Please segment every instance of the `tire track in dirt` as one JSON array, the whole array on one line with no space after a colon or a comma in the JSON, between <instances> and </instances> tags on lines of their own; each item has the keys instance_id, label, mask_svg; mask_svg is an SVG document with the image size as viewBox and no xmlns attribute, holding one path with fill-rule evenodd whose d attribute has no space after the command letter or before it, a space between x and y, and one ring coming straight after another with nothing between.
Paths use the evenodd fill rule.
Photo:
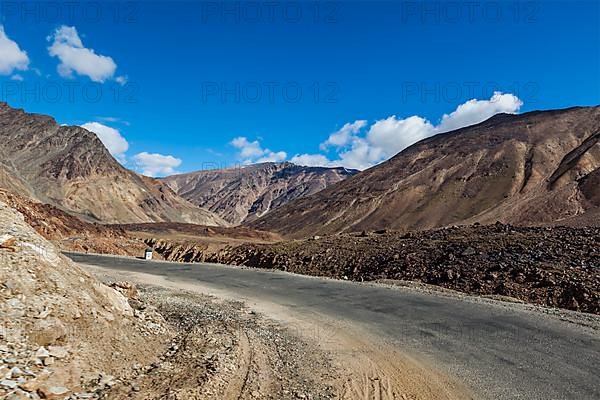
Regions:
<instances>
[{"instance_id":1,"label":"tire track in dirt","mask_svg":"<svg viewBox=\"0 0 600 400\"><path fill-rule=\"evenodd\" d=\"M237 370L229 380L229 384L225 393L224 394L224 400L241 400L245 392L249 377L250 371L250 367L253 357L253 350L250 344L250 342L246 333L240 330L239 335L239 342L237 348L238 352L237 359Z\"/></svg>"}]
</instances>

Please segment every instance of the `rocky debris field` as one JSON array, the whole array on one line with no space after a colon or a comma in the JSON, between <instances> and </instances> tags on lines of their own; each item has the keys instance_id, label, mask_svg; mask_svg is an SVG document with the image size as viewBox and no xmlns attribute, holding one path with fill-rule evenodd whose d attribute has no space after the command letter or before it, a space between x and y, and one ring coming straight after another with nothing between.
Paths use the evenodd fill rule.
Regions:
<instances>
[{"instance_id":1,"label":"rocky debris field","mask_svg":"<svg viewBox=\"0 0 600 400\"><path fill-rule=\"evenodd\" d=\"M270 321L246 309L242 303L218 301L210 297L194 293L151 287L141 287L139 292L129 299L138 317L151 310L160 314L174 334L166 351L160 356L158 361L146 366L134 364L130 374L115 380L103 390L95 392L96 398L117 399L190 399L330 399L335 397L332 383L337 377L328 360L328 356L314 346L304 342L292 334L288 328Z\"/></svg>"},{"instance_id":2,"label":"rocky debris field","mask_svg":"<svg viewBox=\"0 0 600 400\"><path fill-rule=\"evenodd\" d=\"M129 369L128 365L134 362L149 364L156 358L156 352L167 345L170 335L157 314L158 322L137 318L127 300L120 292L104 285L62 255L55 246L37 234L25 221L23 216L0 201L0 299L0 399L38 399L93 398L88 388L108 384L110 376L117 376Z\"/></svg>"},{"instance_id":3,"label":"rocky debris field","mask_svg":"<svg viewBox=\"0 0 600 400\"><path fill-rule=\"evenodd\" d=\"M273 268L296 273L359 281L395 280L414 281L435 285L469 294L505 296L536 304L591 313L600 314L600 228L579 228L557 227L527 228L501 224L454 227L436 230L407 233L381 231L327 236L272 244L244 244L214 252L207 252L188 243L181 244L161 242L157 250L168 260L213 262L260 268Z\"/></svg>"}]
</instances>

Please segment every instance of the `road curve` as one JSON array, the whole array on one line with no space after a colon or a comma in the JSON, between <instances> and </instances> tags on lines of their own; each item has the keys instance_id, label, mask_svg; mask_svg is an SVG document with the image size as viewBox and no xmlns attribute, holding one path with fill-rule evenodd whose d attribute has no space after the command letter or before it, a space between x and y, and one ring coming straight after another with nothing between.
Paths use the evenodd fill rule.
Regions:
<instances>
[{"instance_id":1,"label":"road curve","mask_svg":"<svg viewBox=\"0 0 600 400\"><path fill-rule=\"evenodd\" d=\"M240 298L268 300L287 307L323 314L342 321L349 321L366 326L384 341L425 360L432 366L453 376L470 388L476 396L485 399L600 399L600 332L548 315L533 311L527 307L505 303L469 301L456 297L433 295L409 289L400 289L295 275L282 272L231 267L209 264L193 264L154 262L135 259L67 253L66 255L76 262L115 270L159 275L169 279L194 283L239 294Z\"/></svg>"}]
</instances>

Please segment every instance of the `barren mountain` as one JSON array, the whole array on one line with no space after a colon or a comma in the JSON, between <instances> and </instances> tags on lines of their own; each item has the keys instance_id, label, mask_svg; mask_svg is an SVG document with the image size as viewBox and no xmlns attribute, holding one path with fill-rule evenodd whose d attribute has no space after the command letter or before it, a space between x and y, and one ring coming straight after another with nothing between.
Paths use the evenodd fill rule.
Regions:
<instances>
[{"instance_id":1,"label":"barren mountain","mask_svg":"<svg viewBox=\"0 0 600 400\"><path fill-rule=\"evenodd\" d=\"M224 221L212 213L197 207L179 197L161 181L139 175L122 167L110 154L95 134L77 126L59 126L52 117L26 113L22 110L13 109L5 103L0 104L0 186L18 194L24 195L55 206L89 221L111 223L129 223L167 221L200 223L206 225L226 225Z\"/></svg>"},{"instance_id":2,"label":"barren mountain","mask_svg":"<svg viewBox=\"0 0 600 400\"><path fill-rule=\"evenodd\" d=\"M333 184L353 175L359 171L337 168L306 167L287 163L265 163L230 169L210 170L172 176L165 178L165 182L178 194L192 203L216 213L230 223L239 223L253 220L293 200L314 194Z\"/></svg>"},{"instance_id":3,"label":"barren mountain","mask_svg":"<svg viewBox=\"0 0 600 400\"><path fill-rule=\"evenodd\" d=\"M600 107L578 107L563 110L532 112L520 115L497 115L482 123L429 138L417 143L385 162L311 196L294 201L251 223L254 228L274 231L294 237L332 233L390 228L398 230L425 229L463 223L492 223L497 221L522 225L568 223L575 220L578 225L597 224L599 203L600 133Z\"/></svg>"}]
</instances>

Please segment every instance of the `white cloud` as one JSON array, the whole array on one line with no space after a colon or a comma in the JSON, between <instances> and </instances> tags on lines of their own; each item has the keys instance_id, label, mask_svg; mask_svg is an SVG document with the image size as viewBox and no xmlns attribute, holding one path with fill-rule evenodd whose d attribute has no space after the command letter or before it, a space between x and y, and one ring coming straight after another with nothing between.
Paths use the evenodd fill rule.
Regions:
<instances>
[{"instance_id":1,"label":"white cloud","mask_svg":"<svg viewBox=\"0 0 600 400\"><path fill-rule=\"evenodd\" d=\"M457 107L455 111L442 117L440 124L435 126L425 118L418 116L413 116L403 119L393 116L374 122L364 136L360 136L360 129L354 130L346 141L348 144L338 152L339 159L331 162L336 165L340 165L348 168L365 169L392 157L411 145L430 136L483 122L494 115L500 113L517 113L523 104L519 98L511 94L496 93L488 100L471 100Z\"/></svg>"},{"instance_id":2,"label":"white cloud","mask_svg":"<svg viewBox=\"0 0 600 400\"><path fill-rule=\"evenodd\" d=\"M267 148L264 150L258 140L250 141L245 137L236 137L229 143L239 150L238 156L242 161L245 164L268 162L283 162L287 157L287 153L282 151L274 152Z\"/></svg>"},{"instance_id":3,"label":"white cloud","mask_svg":"<svg viewBox=\"0 0 600 400\"><path fill-rule=\"evenodd\" d=\"M441 124L437 126L437 131L441 133L480 123L499 113L509 113L513 114L519 111L523 103L519 98L511 94L504 94L500 92L495 92L493 96L488 100L479 100L473 99L459 106L455 111L450 114L445 114L442 118Z\"/></svg>"},{"instance_id":4,"label":"white cloud","mask_svg":"<svg viewBox=\"0 0 600 400\"><path fill-rule=\"evenodd\" d=\"M115 79L115 81L121 85L123 85L127 84L128 80L128 77L126 76L117 76Z\"/></svg>"},{"instance_id":5,"label":"white cloud","mask_svg":"<svg viewBox=\"0 0 600 400\"><path fill-rule=\"evenodd\" d=\"M395 116L391 116L386 119L377 121L371 126L367 135L367 140L370 145L376 148L380 149L381 157L388 158L396 154L412 144L425 138L435 133L435 129L431 123L422 117L412 116L405 119L399 119Z\"/></svg>"},{"instance_id":6,"label":"white cloud","mask_svg":"<svg viewBox=\"0 0 600 400\"><path fill-rule=\"evenodd\" d=\"M6 34L3 26L0 24L0 75L10 75L16 70L24 71L28 69L29 65L29 59L27 54L25 51L21 50L17 43L10 39Z\"/></svg>"},{"instance_id":7,"label":"white cloud","mask_svg":"<svg viewBox=\"0 0 600 400\"><path fill-rule=\"evenodd\" d=\"M81 127L96 134L101 141L113 156L121 162L124 162L125 158L125 153L129 147L127 140L122 136L118 130L96 122L89 122L82 125Z\"/></svg>"},{"instance_id":8,"label":"white cloud","mask_svg":"<svg viewBox=\"0 0 600 400\"><path fill-rule=\"evenodd\" d=\"M75 27L61 26L47 39L53 43L48 49L50 55L58 58L61 62L57 68L59 74L64 77L72 77L74 71L79 75L87 76L93 81L102 83L109 79L113 78L117 65L111 57L99 55L92 49L85 48Z\"/></svg>"},{"instance_id":9,"label":"white cloud","mask_svg":"<svg viewBox=\"0 0 600 400\"><path fill-rule=\"evenodd\" d=\"M11 80L15 81L19 81L20 82L24 81L24 79L22 75L19 74L15 74L11 76Z\"/></svg>"},{"instance_id":10,"label":"white cloud","mask_svg":"<svg viewBox=\"0 0 600 400\"><path fill-rule=\"evenodd\" d=\"M297 154L291 158L290 161L295 164L304 166L325 167L329 167L334 166L330 160L325 156L321 154Z\"/></svg>"},{"instance_id":11,"label":"white cloud","mask_svg":"<svg viewBox=\"0 0 600 400\"><path fill-rule=\"evenodd\" d=\"M255 162L259 163L270 162L280 162L284 161L287 157L287 153L282 151L277 152L273 152L267 149L264 155L255 161Z\"/></svg>"},{"instance_id":12,"label":"white cloud","mask_svg":"<svg viewBox=\"0 0 600 400\"><path fill-rule=\"evenodd\" d=\"M361 129L367 125L367 120L358 120L352 123L347 123L339 130L331 134L327 140L320 145L321 150L326 150L330 146L341 147L346 145L350 143L352 136L358 133Z\"/></svg>"},{"instance_id":13,"label":"white cloud","mask_svg":"<svg viewBox=\"0 0 600 400\"><path fill-rule=\"evenodd\" d=\"M261 147L259 142L257 140L252 142L248 141L247 137L237 137L232 140L231 143L235 148L239 149L239 156L242 158L256 158L261 156L265 152Z\"/></svg>"},{"instance_id":14,"label":"white cloud","mask_svg":"<svg viewBox=\"0 0 600 400\"><path fill-rule=\"evenodd\" d=\"M338 166L362 170L368 168L392 157L413 144L419 141L437 134L483 122L498 113L517 113L524 103L514 95L497 92L488 100L470 100L458 106L452 113L443 115L439 124L435 125L423 117L413 116L402 119L394 115L374 122L366 131L367 121L359 120L346 124L339 130L329 135L328 139L319 146L322 151L335 150L335 157L329 157L325 154L297 154L289 160L298 165L331 167ZM230 143L240 151L239 155L246 164L267 161L283 161L287 157L285 152L274 153L268 149L263 149L259 141L250 141L245 137L237 137Z\"/></svg>"},{"instance_id":15,"label":"white cloud","mask_svg":"<svg viewBox=\"0 0 600 400\"><path fill-rule=\"evenodd\" d=\"M169 155L162 155L162 154L142 152L135 155L133 159L141 169L143 175L152 176L160 176L171 175L176 173L175 169L181 165L182 160Z\"/></svg>"}]
</instances>

